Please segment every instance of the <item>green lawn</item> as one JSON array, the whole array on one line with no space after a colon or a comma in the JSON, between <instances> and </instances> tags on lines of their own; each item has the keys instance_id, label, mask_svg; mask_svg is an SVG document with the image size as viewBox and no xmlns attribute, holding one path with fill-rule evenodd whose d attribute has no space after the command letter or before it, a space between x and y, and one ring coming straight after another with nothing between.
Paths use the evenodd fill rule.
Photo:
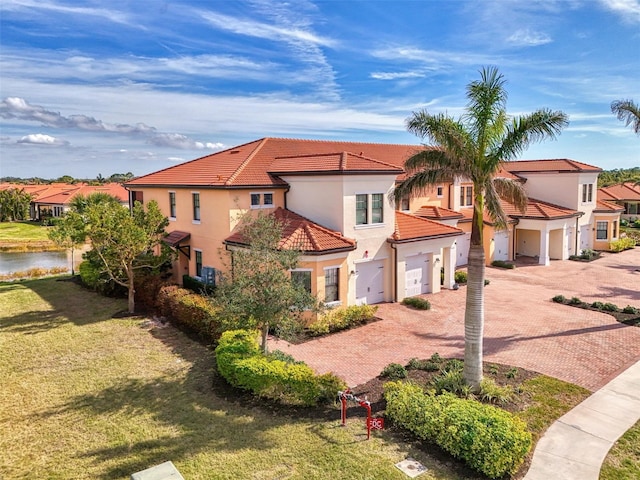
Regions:
<instances>
[{"instance_id":1,"label":"green lawn","mask_svg":"<svg viewBox=\"0 0 640 480\"><path fill-rule=\"evenodd\" d=\"M212 391L213 368L211 351L171 328L148 328L142 319L113 319L113 314L126 308L126 301L99 297L68 282L47 279L0 285L0 376L3 380L0 401L0 478L93 479L128 478L130 474L171 459L186 479L320 479L333 478L406 479L393 465L409 456L422 460L432 469L433 474L422 479L466 478L453 475L410 445L397 442L386 431L367 442L362 419L352 419L346 428L339 428L339 410L335 421L297 420L237 405Z\"/></svg>"},{"instance_id":2,"label":"green lawn","mask_svg":"<svg viewBox=\"0 0 640 480\"><path fill-rule=\"evenodd\" d=\"M14 242L27 241L43 241L48 240L47 233L50 227L45 227L33 222L0 222L0 241Z\"/></svg>"},{"instance_id":3,"label":"green lawn","mask_svg":"<svg viewBox=\"0 0 640 480\"><path fill-rule=\"evenodd\" d=\"M350 418L346 429L339 426L339 410L335 408L335 419L325 420L280 415L239 402L216 379L211 350L170 327L157 326L143 318L113 318L116 313L126 309L126 300L102 298L70 282L51 278L0 284L0 428L0 478L7 480L27 478L66 479L128 479L130 474L171 459L186 479L324 479L328 478L407 479L393 464L411 456L429 467L429 472L420 476L421 480L458 480L483 478L472 474L442 454L388 431L375 432L367 442L363 418ZM535 438L553 421L586 396L584 390L547 377L539 377L521 387L531 402L520 415L530 423Z\"/></svg>"},{"instance_id":4,"label":"green lawn","mask_svg":"<svg viewBox=\"0 0 640 480\"><path fill-rule=\"evenodd\" d=\"M618 440L611 449L604 462L600 474L600 480L636 480L640 478L640 420Z\"/></svg>"}]
</instances>

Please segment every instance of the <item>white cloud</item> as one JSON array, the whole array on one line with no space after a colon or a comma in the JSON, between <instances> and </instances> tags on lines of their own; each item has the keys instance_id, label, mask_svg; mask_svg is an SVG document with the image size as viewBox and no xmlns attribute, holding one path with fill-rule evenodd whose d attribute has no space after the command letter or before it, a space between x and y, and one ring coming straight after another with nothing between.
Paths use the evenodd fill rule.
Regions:
<instances>
[{"instance_id":1,"label":"white cloud","mask_svg":"<svg viewBox=\"0 0 640 480\"><path fill-rule=\"evenodd\" d=\"M102 8L78 7L65 5L51 1L41 0L3 0L2 5L2 9L6 11L41 10L69 15L88 16L96 17L120 24L129 24L130 20L127 15L115 10L110 10Z\"/></svg>"},{"instance_id":2,"label":"white cloud","mask_svg":"<svg viewBox=\"0 0 640 480\"><path fill-rule=\"evenodd\" d=\"M640 23L640 0L600 0L600 3L607 9L619 14L624 21L635 23Z\"/></svg>"},{"instance_id":3,"label":"white cloud","mask_svg":"<svg viewBox=\"0 0 640 480\"><path fill-rule=\"evenodd\" d=\"M535 46L547 44L552 42L551 37L545 33L528 29L520 29L507 38L507 42L515 46Z\"/></svg>"},{"instance_id":4,"label":"white cloud","mask_svg":"<svg viewBox=\"0 0 640 480\"><path fill-rule=\"evenodd\" d=\"M43 134L30 134L22 137L17 143L22 144L42 145L53 146L64 146L69 145L69 142L65 141L49 135Z\"/></svg>"},{"instance_id":5,"label":"white cloud","mask_svg":"<svg viewBox=\"0 0 640 480\"><path fill-rule=\"evenodd\" d=\"M202 142L196 141L182 134L168 133L166 134L159 134L152 136L149 140L150 143L157 146L182 149L187 150L200 150L204 149L215 150L220 150L224 148L223 143Z\"/></svg>"},{"instance_id":6,"label":"white cloud","mask_svg":"<svg viewBox=\"0 0 640 480\"><path fill-rule=\"evenodd\" d=\"M370 74L370 77L375 79L382 80L392 80L412 78L420 78L425 76L425 74L420 72L414 71L408 71L406 72L374 72Z\"/></svg>"}]
</instances>

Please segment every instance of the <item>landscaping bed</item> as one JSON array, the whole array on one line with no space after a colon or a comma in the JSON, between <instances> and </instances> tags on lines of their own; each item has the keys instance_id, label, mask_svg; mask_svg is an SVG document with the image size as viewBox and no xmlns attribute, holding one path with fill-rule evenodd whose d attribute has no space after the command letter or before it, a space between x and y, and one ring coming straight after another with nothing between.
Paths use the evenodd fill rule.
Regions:
<instances>
[{"instance_id":1,"label":"landscaping bed","mask_svg":"<svg viewBox=\"0 0 640 480\"><path fill-rule=\"evenodd\" d=\"M619 322L627 325L640 327L640 308L630 306L622 307L609 303L597 302L590 303L581 301L578 297L567 298L562 295L558 295L552 298L553 302L569 306L608 314L614 317Z\"/></svg>"}]
</instances>

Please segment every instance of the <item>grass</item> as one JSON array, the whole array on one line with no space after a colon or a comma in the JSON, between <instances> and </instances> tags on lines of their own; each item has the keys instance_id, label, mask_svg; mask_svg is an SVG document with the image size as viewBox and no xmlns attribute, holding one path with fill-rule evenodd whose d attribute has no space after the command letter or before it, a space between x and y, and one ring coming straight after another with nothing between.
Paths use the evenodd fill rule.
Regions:
<instances>
[{"instance_id":1,"label":"grass","mask_svg":"<svg viewBox=\"0 0 640 480\"><path fill-rule=\"evenodd\" d=\"M99 297L69 282L45 279L0 285L0 373L3 382L0 406L0 478L95 479L128 478L130 474L171 459L186 479L270 479L274 478L305 479L345 478L404 479L405 475L393 465L411 455L430 467L432 479L464 478L448 475L447 469L410 445L394 440L389 432L375 433L368 442L362 418L349 419L347 428L339 428L339 409L335 421L287 418L261 409L245 407L215 392L212 352L172 328L150 328L143 318L111 318L126 307L126 301Z\"/></svg>"},{"instance_id":2,"label":"grass","mask_svg":"<svg viewBox=\"0 0 640 480\"><path fill-rule=\"evenodd\" d=\"M49 228L32 222L0 222L0 251L10 252L31 251L42 251L61 250L54 243L49 240L48 235Z\"/></svg>"},{"instance_id":3,"label":"grass","mask_svg":"<svg viewBox=\"0 0 640 480\"><path fill-rule=\"evenodd\" d=\"M609 452L603 464L600 474L599 480L637 480L640 476L640 420L618 440Z\"/></svg>"},{"instance_id":4,"label":"grass","mask_svg":"<svg viewBox=\"0 0 640 480\"><path fill-rule=\"evenodd\" d=\"M412 456L430 469L421 480L476 480L482 478L440 453L391 429L373 433L368 442L362 417L349 417L347 427L341 429L339 409L335 406L335 420L282 414L241 401L227 388L222 388L215 372L212 351L171 327L163 327L142 317L120 318L115 314L126 309L126 300L101 297L62 279L49 278L12 283L0 283L0 378L4 379L0 395L0 478L7 480L23 478L126 479L130 474L171 459L186 479L322 479L336 477L379 479L406 479L393 464ZM524 382L520 388L529 406L518 414L528 422L536 439L552 422L588 395L588 391L542 375Z\"/></svg>"}]
</instances>

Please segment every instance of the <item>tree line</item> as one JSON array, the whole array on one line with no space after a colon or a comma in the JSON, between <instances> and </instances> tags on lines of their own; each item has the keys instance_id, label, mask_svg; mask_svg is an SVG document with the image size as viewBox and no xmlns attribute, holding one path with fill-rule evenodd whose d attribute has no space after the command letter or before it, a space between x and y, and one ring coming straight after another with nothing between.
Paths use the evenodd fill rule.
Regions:
<instances>
[{"instance_id":1,"label":"tree line","mask_svg":"<svg viewBox=\"0 0 640 480\"><path fill-rule=\"evenodd\" d=\"M76 178L70 175L65 175L52 179L46 179L39 177L34 177L26 178L6 176L7 177L0 177L0 182L19 184L42 184L63 183L70 184L85 183L91 185L101 185L107 183L124 183L134 178L134 175L131 171L126 173L115 173L106 178L99 174L94 178Z\"/></svg>"}]
</instances>

